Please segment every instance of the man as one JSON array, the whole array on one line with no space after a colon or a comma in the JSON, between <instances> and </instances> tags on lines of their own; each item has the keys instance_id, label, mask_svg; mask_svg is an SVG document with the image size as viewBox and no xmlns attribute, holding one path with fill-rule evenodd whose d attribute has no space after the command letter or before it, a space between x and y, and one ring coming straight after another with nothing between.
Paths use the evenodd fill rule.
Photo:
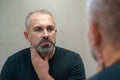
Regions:
<instances>
[{"instance_id":1,"label":"man","mask_svg":"<svg viewBox=\"0 0 120 80\"><path fill-rule=\"evenodd\" d=\"M94 76L89 79L90 80L120 80L120 0L89 0L89 33L89 40L91 48L92 54L96 60L97 61L98 73Z\"/></svg>"},{"instance_id":2,"label":"man","mask_svg":"<svg viewBox=\"0 0 120 80\"><path fill-rule=\"evenodd\" d=\"M26 30L24 33L26 39L30 44L30 48L25 49L20 51L13 55L8 58L2 69L0 76L0 80L85 80L85 72L83 63L81 57L77 53L58 47L55 46L56 40L56 35L57 31L53 17L51 13L45 10L37 10L32 12L27 16L26 21Z\"/></svg>"}]
</instances>

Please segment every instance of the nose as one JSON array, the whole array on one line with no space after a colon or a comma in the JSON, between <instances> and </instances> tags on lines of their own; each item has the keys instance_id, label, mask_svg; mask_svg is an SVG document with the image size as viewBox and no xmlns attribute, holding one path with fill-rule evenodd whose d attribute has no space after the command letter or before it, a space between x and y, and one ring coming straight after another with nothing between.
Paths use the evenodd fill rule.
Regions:
<instances>
[{"instance_id":1,"label":"nose","mask_svg":"<svg viewBox=\"0 0 120 80\"><path fill-rule=\"evenodd\" d=\"M45 29L44 28L43 37L48 37L49 34L47 30Z\"/></svg>"}]
</instances>

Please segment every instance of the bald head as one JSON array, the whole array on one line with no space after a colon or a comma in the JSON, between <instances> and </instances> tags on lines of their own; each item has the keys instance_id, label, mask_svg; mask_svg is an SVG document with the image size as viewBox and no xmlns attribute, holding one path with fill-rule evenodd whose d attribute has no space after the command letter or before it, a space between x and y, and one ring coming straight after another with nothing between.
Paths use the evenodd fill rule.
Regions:
<instances>
[{"instance_id":1,"label":"bald head","mask_svg":"<svg viewBox=\"0 0 120 80\"><path fill-rule=\"evenodd\" d=\"M91 24L91 22L97 24L101 31L102 35L104 35L109 42L114 46L118 48L120 48L120 0L89 0L88 13L89 11L89 20Z\"/></svg>"}]
</instances>

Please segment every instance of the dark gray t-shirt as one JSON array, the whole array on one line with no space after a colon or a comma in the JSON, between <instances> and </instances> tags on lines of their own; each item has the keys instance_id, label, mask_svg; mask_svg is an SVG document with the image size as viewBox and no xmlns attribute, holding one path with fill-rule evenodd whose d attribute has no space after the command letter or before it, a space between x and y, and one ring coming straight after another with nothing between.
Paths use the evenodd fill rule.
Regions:
<instances>
[{"instance_id":1,"label":"dark gray t-shirt","mask_svg":"<svg viewBox=\"0 0 120 80\"><path fill-rule=\"evenodd\" d=\"M120 80L120 62L116 62L116 63L109 67L105 69L99 73L87 80Z\"/></svg>"},{"instance_id":2,"label":"dark gray t-shirt","mask_svg":"<svg viewBox=\"0 0 120 80\"><path fill-rule=\"evenodd\" d=\"M58 47L56 47L55 53L52 59L49 60L49 72L52 77L56 80L84 80L86 79L84 67L81 57L76 53L69 50ZM23 50L22 50L9 57L5 63L1 71L0 78L0 80L39 80L36 73L35 72L31 62L30 53L30 48L28 48Z\"/></svg>"}]
</instances>

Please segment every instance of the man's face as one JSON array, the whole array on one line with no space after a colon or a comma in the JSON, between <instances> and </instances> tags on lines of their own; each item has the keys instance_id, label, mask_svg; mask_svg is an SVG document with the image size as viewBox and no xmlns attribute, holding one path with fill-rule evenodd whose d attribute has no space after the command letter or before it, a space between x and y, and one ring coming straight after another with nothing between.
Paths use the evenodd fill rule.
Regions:
<instances>
[{"instance_id":1,"label":"man's face","mask_svg":"<svg viewBox=\"0 0 120 80\"><path fill-rule=\"evenodd\" d=\"M53 18L49 15L45 14L35 13L31 15L29 22L29 27L26 33L27 34L27 38L26 38L32 47L34 47L38 53L49 53L54 49L56 41L56 34L57 30L56 30Z\"/></svg>"}]
</instances>

